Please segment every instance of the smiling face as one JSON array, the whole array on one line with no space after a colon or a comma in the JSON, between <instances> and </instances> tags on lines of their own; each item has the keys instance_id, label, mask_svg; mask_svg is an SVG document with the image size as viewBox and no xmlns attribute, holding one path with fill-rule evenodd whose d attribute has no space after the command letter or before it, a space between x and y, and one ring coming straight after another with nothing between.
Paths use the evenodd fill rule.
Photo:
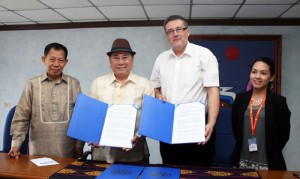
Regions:
<instances>
[{"instance_id":1,"label":"smiling face","mask_svg":"<svg viewBox=\"0 0 300 179\"><path fill-rule=\"evenodd\" d=\"M266 90L270 81L273 81L275 75L271 76L270 66L267 64L261 61L258 61L253 64L252 69L250 75L250 80L254 89L257 90Z\"/></svg>"},{"instance_id":2,"label":"smiling face","mask_svg":"<svg viewBox=\"0 0 300 179\"><path fill-rule=\"evenodd\" d=\"M112 71L113 71L115 76L118 81L124 82L128 77L132 69L133 65L133 59L134 59L133 55L129 52L113 52L110 56L109 58Z\"/></svg>"},{"instance_id":3,"label":"smiling face","mask_svg":"<svg viewBox=\"0 0 300 179\"><path fill-rule=\"evenodd\" d=\"M50 79L55 80L60 79L64 68L68 61L65 57L65 53L62 49L56 50L53 48L52 48L47 55L42 57L42 60L43 62L46 66L47 75Z\"/></svg>"},{"instance_id":4,"label":"smiling face","mask_svg":"<svg viewBox=\"0 0 300 179\"><path fill-rule=\"evenodd\" d=\"M189 33L189 29L184 25L184 21L179 19L177 19L168 22L165 27L167 38L173 49L176 55L179 56L183 53L185 49L188 42Z\"/></svg>"}]
</instances>

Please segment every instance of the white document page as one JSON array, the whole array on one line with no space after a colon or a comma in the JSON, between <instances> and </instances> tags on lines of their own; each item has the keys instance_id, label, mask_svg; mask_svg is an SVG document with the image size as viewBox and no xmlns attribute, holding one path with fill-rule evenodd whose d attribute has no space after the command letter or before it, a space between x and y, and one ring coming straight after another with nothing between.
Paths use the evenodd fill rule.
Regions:
<instances>
[{"instance_id":1,"label":"white document page","mask_svg":"<svg viewBox=\"0 0 300 179\"><path fill-rule=\"evenodd\" d=\"M59 163L50 158L44 157L41 158L31 159L32 162L38 166L46 166L59 164Z\"/></svg>"},{"instance_id":2,"label":"white document page","mask_svg":"<svg viewBox=\"0 0 300 179\"><path fill-rule=\"evenodd\" d=\"M132 148L131 138L132 139L134 135L135 126L137 111L137 107L134 105L112 105L108 107L108 108L103 128L102 133L102 135L99 144L103 146L121 147Z\"/></svg>"},{"instance_id":3,"label":"white document page","mask_svg":"<svg viewBox=\"0 0 300 179\"><path fill-rule=\"evenodd\" d=\"M190 143L201 142L205 141L205 104L201 102L193 102L195 103L190 103L180 104L175 107L174 118L173 130L172 137L172 143Z\"/></svg>"}]
</instances>

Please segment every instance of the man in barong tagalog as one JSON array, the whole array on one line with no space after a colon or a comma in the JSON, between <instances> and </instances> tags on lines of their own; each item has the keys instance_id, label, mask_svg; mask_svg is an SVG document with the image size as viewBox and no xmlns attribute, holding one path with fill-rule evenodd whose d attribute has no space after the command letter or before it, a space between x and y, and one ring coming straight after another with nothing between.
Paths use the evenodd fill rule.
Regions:
<instances>
[{"instance_id":1,"label":"man in barong tagalog","mask_svg":"<svg viewBox=\"0 0 300 179\"><path fill-rule=\"evenodd\" d=\"M8 154L11 157L18 158L20 155L20 147L29 131L29 142L28 147L29 155L37 155L52 156L66 158L77 158L82 155L83 151L84 142L76 140L67 136L67 132L74 107L77 95L81 90L80 85L78 80L70 76L63 74L63 70L68 61L67 57L68 53L67 48L61 44L57 43L51 43L46 46L42 57L42 61L46 67L46 73L33 78L27 82L15 111L11 126L11 130L12 140L11 149Z\"/></svg>"}]
</instances>

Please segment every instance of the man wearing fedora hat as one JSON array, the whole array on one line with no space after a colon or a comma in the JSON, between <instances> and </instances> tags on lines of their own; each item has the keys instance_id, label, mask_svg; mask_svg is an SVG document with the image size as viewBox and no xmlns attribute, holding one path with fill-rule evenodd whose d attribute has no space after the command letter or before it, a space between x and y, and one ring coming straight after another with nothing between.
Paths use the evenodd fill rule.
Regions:
<instances>
[{"instance_id":1,"label":"man wearing fedora hat","mask_svg":"<svg viewBox=\"0 0 300 179\"><path fill-rule=\"evenodd\" d=\"M154 90L151 86L149 80L143 77L136 75L131 72L133 66L134 56L137 52L133 52L127 39L114 39L111 50L107 54L109 57L110 66L112 70L112 73L96 78L93 82L90 91L90 96L96 99L107 103L116 104L136 104L138 108L135 131L135 135L131 142L134 144L132 149L124 149L112 147L92 145L95 147L93 151L93 159L98 160L105 161L109 163L120 162L126 162L143 163L149 161L149 152L145 137L141 137L137 133L140 121L141 107L144 94L154 96Z\"/></svg>"}]
</instances>

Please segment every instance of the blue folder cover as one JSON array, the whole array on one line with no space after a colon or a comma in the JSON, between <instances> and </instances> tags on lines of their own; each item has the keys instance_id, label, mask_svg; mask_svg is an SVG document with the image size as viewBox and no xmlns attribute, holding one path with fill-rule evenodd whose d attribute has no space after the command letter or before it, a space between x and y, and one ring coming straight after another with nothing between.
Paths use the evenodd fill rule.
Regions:
<instances>
[{"instance_id":1,"label":"blue folder cover","mask_svg":"<svg viewBox=\"0 0 300 179\"><path fill-rule=\"evenodd\" d=\"M79 93L77 97L73 113L71 119L69 128L67 134L70 137L78 139L82 141L88 142L92 141L93 143L97 142L98 144L101 137L103 127L106 114L108 108L108 104L105 103L80 93Z\"/></svg>"},{"instance_id":2,"label":"blue folder cover","mask_svg":"<svg viewBox=\"0 0 300 179\"><path fill-rule=\"evenodd\" d=\"M165 179L163 178L170 179L179 179L180 175L180 170L179 168L175 168L157 167L145 167L142 174L141 174L139 179Z\"/></svg>"},{"instance_id":3,"label":"blue folder cover","mask_svg":"<svg viewBox=\"0 0 300 179\"><path fill-rule=\"evenodd\" d=\"M140 123L139 129L138 133L140 134L151 138L157 140L167 143L172 143L173 121L174 115L175 105L150 96L148 95L144 95L144 98L142 108Z\"/></svg>"},{"instance_id":4,"label":"blue folder cover","mask_svg":"<svg viewBox=\"0 0 300 179\"><path fill-rule=\"evenodd\" d=\"M113 164L102 173L95 178L97 179L137 179L144 167L142 166L137 166L118 164Z\"/></svg>"}]
</instances>

